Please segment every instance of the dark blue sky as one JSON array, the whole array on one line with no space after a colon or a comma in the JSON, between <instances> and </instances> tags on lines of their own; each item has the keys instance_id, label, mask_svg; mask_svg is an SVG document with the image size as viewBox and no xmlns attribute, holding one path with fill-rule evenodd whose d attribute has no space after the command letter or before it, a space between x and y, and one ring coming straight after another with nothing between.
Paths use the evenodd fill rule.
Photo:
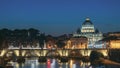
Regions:
<instances>
[{"instance_id":1,"label":"dark blue sky","mask_svg":"<svg viewBox=\"0 0 120 68\"><path fill-rule=\"evenodd\" d=\"M5 28L14 29L18 28L19 29L27 28L27 29L32 27L35 28L39 29L41 32L45 32L45 33L54 35L58 35L66 33L66 34L70 33L75 32L78 27L81 27L81 25L85 20L86 17L90 17L91 20L98 29L103 32L118 31L120 31L120 0L0 0L0 28Z\"/></svg>"}]
</instances>

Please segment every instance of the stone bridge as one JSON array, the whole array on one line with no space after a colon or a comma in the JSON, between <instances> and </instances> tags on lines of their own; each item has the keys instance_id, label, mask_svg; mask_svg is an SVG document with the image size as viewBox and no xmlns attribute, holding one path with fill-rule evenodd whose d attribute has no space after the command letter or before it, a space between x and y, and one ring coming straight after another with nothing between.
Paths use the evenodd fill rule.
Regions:
<instances>
[{"instance_id":1,"label":"stone bridge","mask_svg":"<svg viewBox=\"0 0 120 68\"><path fill-rule=\"evenodd\" d=\"M79 55L84 56L89 56L92 50L96 50L102 53L103 53L104 56L107 56L108 54L108 53L107 49L100 49L102 48L98 49L99 48L95 49L97 48L89 49L38 49L40 48L36 49L38 48L34 49L32 48L31 50L30 48L26 49L28 48L24 49L17 48L15 49L6 49L0 50L0 56L3 57L15 56L18 57L20 56L25 57L32 57L30 56L34 57L47 56L57 56L55 55L62 56L66 56L64 57L73 56L81 56Z\"/></svg>"}]
</instances>

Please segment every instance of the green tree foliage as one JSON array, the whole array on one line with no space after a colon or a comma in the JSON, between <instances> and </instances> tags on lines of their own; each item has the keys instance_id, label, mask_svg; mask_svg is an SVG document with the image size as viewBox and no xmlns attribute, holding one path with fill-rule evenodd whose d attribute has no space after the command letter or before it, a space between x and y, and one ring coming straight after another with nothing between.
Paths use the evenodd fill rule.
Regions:
<instances>
[{"instance_id":1,"label":"green tree foliage","mask_svg":"<svg viewBox=\"0 0 120 68\"><path fill-rule=\"evenodd\" d=\"M91 65L96 66L97 65L98 66L103 65L102 60L100 59L104 59L104 55L100 52L96 51L92 51L90 55L90 61Z\"/></svg>"},{"instance_id":2,"label":"green tree foliage","mask_svg":"<svg viewBox=\"0 0 120 68\"><path fill-rule=\"evenodd\" d=\"M39 43L41 48L45 47L44 46L44 41L45 43L46 39L44 32L43 34L40 34L39 39Z\"/></svg>"},{"instance_id":3,"label":"green tree foliage","mask_svg":"<svg viewBox=\"0 0 120 68\"><path fill-rule=\"evenodd\" d=\"M19 29L11 30L4 28L5 29L1 29L0 32L0 47L3 47L1 46L6 47L7 42L8 43L12 43L13 46L19 46L20 44L25 45L30 44L28 43L33 43L34 41L39 40L38 38L39 34L39 30L33 28L27 29ZM4 45L3 46L3 44L4 44Z\"/></svg>"},{"instance_id":4,"label":"green tree foliage","mask_svg":"<svg viewBox=\"0 0 120 68\"><path fill-rule=\"evenodd\" d=\"M97 60L101 59L99 58L104 58L104 56L101 52L93 51L92 51L90 55L90 60L91 62Z\"/></svg>"},{"instance_id":5,"label":"green tree foliage","mask_svg":"<svg viewBox=\"0 0 120 68\"><path fill-rule=\"evenodd\" d=\"M64 48L65 44L63 40L58 40L56 43L58 48Z\"/></svg>"}]
</instances>

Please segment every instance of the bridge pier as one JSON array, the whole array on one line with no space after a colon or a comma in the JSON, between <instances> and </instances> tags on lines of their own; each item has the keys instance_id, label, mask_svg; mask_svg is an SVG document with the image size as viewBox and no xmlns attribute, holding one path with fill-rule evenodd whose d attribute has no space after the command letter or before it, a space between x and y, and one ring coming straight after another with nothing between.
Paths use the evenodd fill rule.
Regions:
<instances>
[{"instance_id":1,"label":"bridge pier","mask_svg":"<svg viewBox=\"0 0 120 68\"><path fill-rule=\"evenodd\" d=\"M8 63L6 62L4 57L0 57L0 66L6 67L4 66Z\"/></svg>"}]
</instances>

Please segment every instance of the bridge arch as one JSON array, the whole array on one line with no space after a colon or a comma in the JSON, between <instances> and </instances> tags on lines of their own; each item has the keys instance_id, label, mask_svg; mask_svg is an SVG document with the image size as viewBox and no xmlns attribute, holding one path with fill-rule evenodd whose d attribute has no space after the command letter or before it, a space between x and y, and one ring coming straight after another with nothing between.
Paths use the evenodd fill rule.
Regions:
<instances>
[{"instance_id":1,"label":"bridge arch","mask_svg":"<svg viewBox=\"0 0 120 68\"><path fill-rule=\"evenodd\" d=\"M24 55L24 57L37 57L40 56L36 53L37 52L33 50L31 51L32 50L27 50Z\"/></svg>"},{"instance_id":2,"label":"bridge arch","mask_svg":"<svg viewBox=\"0 0 120 68\"><path fill-rule=\"evenodd\" d=\"M13 57L11 56L16 57L17 56L15 51L13 50L10 50L6 51L6 53L2 56L7 57Z\"/></svg>"},{"instance_id":3,"label":"bridge arch","mask_svg":"<svg viewBox=\"0 0 120 68\"><path fill-rule=\"evenodd\" d=\"M70 50L68 54L69 57L75 57L82 58L83 56L80 50L74 49L76 50Z\"/></svg>"},{"instance_id":4,"label":"bridge arch","mask_svg":"<svg viewBox=\"0 0 120 68\"><path fill-rule=\"evenodd\" d=\"M49 58L56 58L61 56L59 52L60 51L54 50L49 50L46 54L45 56Z\"/></svg>"}]
</instances>

